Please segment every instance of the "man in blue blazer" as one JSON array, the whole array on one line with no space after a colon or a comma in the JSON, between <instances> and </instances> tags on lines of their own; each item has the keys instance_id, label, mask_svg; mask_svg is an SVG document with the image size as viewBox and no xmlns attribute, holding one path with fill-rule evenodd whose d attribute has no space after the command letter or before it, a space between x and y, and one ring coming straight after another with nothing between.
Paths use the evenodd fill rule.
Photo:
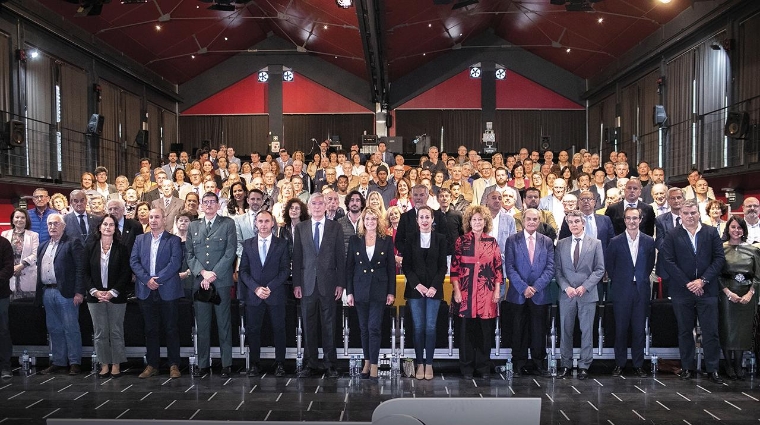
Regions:
<instances>
[{"instance_id":1,"label":"man in blue blazer","mask_svg":"<svg viewBox=\"0 0 760 425\"><path fill-rule=\"evenodd\" d=\"M65 234L71 239L79 239L83 246L92 239L100 223L101 219L90 214L86 210L88 199L85 191L77 189L71 192L69 199L72 211L63 216L66 227Z\"/></svg>"},{"instance_id":2,"label":"man in blue blazer","mask_svg":"<svg viewBox=\"0 0 760 425\"><path fill-rule=\"evenodd\" d=\"M581 192L578 196L578 206L584 217L584 233L599 240L602 245L603 252L605 252L611 240L615 235L611 220L607 216L595 213L596 209L596 202L594 194L589 191ZM568 224L563 220L558 239L563 239L570 236L571 234Z\"/></svg>"},{"instance_id":3,"label":"man in blue blazer","mask_svg":"<svg viewBox=\"0 0 760 425\"><path fill-rule=\"evenodd\" d=\"M669 277L669 290L678 327L679 347L682 367L681 380L688 380L693 376L695 367L695 342L693 338L693 331L696 316L699 320L702 333L702 343L707 371L711 380L719 384L723 382L718 370L721 353L718 335L718 279L725 261L725 256L721 240L716 229L711 226L702 226L697 201L694 199L684 200L680 213L683 225L667 234L659 253L659 260Z\"/></svg>"},{"instance_id":4,"label":"man in blue blazer","mask_svg":"<svg viewBox=\"0 0 760 425\"><path fill-rule=\"evenodd\" d=\"M158 374L160 358L160 344L159 327L163 326L166 340L168 361L170 366L170 378L180 378L180 345L178 323L179 314L178 301L184 294L179 272L181 266L183 253L180 238L165 231L165 218L163 209L155 208L149 212L149 224L151 232L137 236L130 257L130 265L135 276L135 294L138 299L145 326L146 352L147 365L138 378L145 379Z\"/></svg>"},{"instance_id":5,"label":"man in blue blazer","mask_svg":"<svg viewBox=\"0 0 760 425\"><path fill-rule=\"evenodd\" d=\"M244 241L239 270L240 290L246 292L245 300L246 332L250 350L249 357L251 365L248 371L248 377L255 377L261 373L260 366L261 328L265 313L269 314L275 345L275 376L280 377L285 376L284 365L286 351L285 328L285 315L286 294L284 284L290 274L290 256L287 241L276 237L271 232L276 223L270 211L263 210L256 215L257 236Z\"/></svg>"},{"instance_id":6,"label":"man in blue blazer","mask_svg":"<svg viewBox=\"0 0 760 425\"><path fill-rule=\"evenodd\" d=\"M616 364L612 376L621 376L627 361L627 352L629 329L631 336L631 356L635 375L646 378L647 374L643 368L645 341L645 325L647 312L650 301L650 274L654 266L655 254L655 244L653 238L638 230L642 212L636 208L626 208L624 217L626 231L612 239L605 254L607 271L611 281L611 295L614 311L616 335L614 347Z\"/></svg>"},{"instance_id":7,"label":"man in blue blazer","mask_svg":"<svg viewBox=\"0 0 760 425\"><path fill-rule=\"evenodd\" d=\"M514 305L513 331L512 348L515 376L527 373L528 347L530 347L532 360L541 375L547 375L547 371L541 366L546 355L545 339L546 335L546 318L549 305L552 301L549 291L549 285L554 274L554 246L551 239L537 232L540 221L538 209L527 209L523 214L524 230L511 236L507 240L505 251L506 272L510 282L506 300Z\"/></svg>"},{"instance_id":8,"label":"man in blue blazer","mask_svg":"<svg viewBox=\"0 0 760 425\"><path fill-rule=\"evenodd\" d=\"M668 204L670 207L670 211L661 215L656 217L655 224L655 243L658 251L662 249L662 246L667 235L677 227L681 227L681 222L680 212L684 199L683 191L680 188L674 187L668 190ZM666 297L669 295L669 277L665 269L662 265L663 261L657 261L655 271L657 276L661 278L663 282L663 296Z\"/></svg>"}]
</instances>

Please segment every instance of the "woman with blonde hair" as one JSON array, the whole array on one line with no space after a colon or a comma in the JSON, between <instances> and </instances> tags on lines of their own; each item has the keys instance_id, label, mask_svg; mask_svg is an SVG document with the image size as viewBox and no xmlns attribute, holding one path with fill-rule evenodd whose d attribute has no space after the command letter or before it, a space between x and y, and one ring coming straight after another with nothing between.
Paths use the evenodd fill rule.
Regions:
<instances>
[{"instance_id":1,"label":"woman with blonde hair","mask_svg":"<svg viewBox=\"0 0 760 425\"><path fill-rule=\"evenodd\" d=\"M543 175L539 172L533 172L531 175L531 185L540 191L540 195L542 198L546 196L550 193L549 187L547 186Z\"/></svg>"},{"instance_id":2,"label":"woman with blonde hair","mask_svg":"<svg viewBox=\"0 0 760 425\"><path fill-rule=\"evenodd\" d=\"M402 259L397 248L395 246L395 241L401 215L403 212L400 207L396 206L391 206L386 212L386 219L387 223L386 234L392 238L394 245L394 254L396 262L396 274L401 274Z\"/></svg>"},{"instance_id":3,"label":"woman with blonde hair","mask_svg":"<svg viewBox=\"0 0 760 425\"><path fill-rule=\"evenodd\" d=\"M69 205L66 196L60 193L56 193L51 196L49 203L49 206L60 214L66 215L69 211Z\"/></svg>"},{"instance_id":4,"label":"woman with blonde hair","mask_svg":"<svg viewBox=\"0 0 760 425\"><path fill-rule=\"evenodd\" d=\"M276 220L277 224L281 227L285 225L284 216L283 218L285 203L296 196L294 190L293 183L286 181L281 184L278 197L278 202L274 205L272 209L272 213Z\"/></svg>"},{"instance_id":5,"label":"woman with blonde hair","mask_svg":"<svg viewBox=\"0 0 760 425\"><path fill-rule=\"evenodd\" d=\"M376 191L371 191L368 195L366 205L373 208L378 210L381 213L380 218L385 222L386 213L386 209L384 205L384 201L381 194Z\"/></svg>"}]
</instances>

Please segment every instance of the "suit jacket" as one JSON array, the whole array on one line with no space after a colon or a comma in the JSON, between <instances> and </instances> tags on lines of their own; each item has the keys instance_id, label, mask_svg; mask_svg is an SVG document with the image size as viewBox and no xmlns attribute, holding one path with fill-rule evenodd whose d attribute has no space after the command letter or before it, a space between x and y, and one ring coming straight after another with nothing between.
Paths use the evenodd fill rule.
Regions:
<instances>
[{"instance_id":1,"label":"suit jacket","mask_svg":"<svg viewBox=\"0 0 760 425\"><path fill-rule=\"evenodd\" d=\"M453 255L454 251L454 243L458 237L464 235L462 219L463 221L463 213L454 209L451 205L446 213L444 213L447 221L448 236L447 240L451 242L446 255Z\"/></svg>"},{"instance_id":2,"label":"suit jacket","mask_svg":"<svg viewBox=\"0 0 760 425\"><path fill-rule=\"evenodd\" d=\"M539 204L539 210L547 210L551 212L553 211L554 203L555 202L559 202L551 192L550 194L540 199Z\"/></svg>"},{"instance_id":3,"label":"suit jacket","mask_svg":"<svg viewBox=\"0 0 760 425\"><path fill-rule=\"evenodd\" d=\"M617 235L611 241L605 253L605 258L608 275L611 281L610 293L613 301L626 296L635 278L637 283L635 289L643 300L647 300L651 297L650 276L655 260L655 243L653 238L639 231L639 241L636 265L633 264L626 234Z\"/></svg>"},{"instance_id":4,"label":"suit jacket","mask_svg":"<svg viewBox=\"0 0 760 425\"><path fill-rule=\"evenodd\" d=\"M268 305L284 305L286 301L285 283L290 274L290 255L287 241L272 235L270 245L267 250L266 257L262 263L259 251L259 237L247 239L243 244L243 250L240 262L239 275L240 290L246 292L244 298L247 304L256 306L263 302ZM263 300L255 294L256 289L261 286L269 288L271 292L269 297Z\"/></svg>"},{"instance_id":5,"label":"suit jacket","mask_svg":"<svg viewBox=\"0 0 760 425\"><path fill-rule=\"evenodd\" d=\"M327 296L332 295L337 287L345 288L346 277L345 272L346 262L342 226L336 221L324 219L323 237L321 238L319 251L317 254L313 241L312 220L310 219L297 224L294 234L294 244L292 262L293 286L302 288L303 296L311 296L317 290L319 295Z\"/></svg>"},{"instance_id":6,"label":"suit jacket","mask_svg":"<svg viewBox=\"0 0 760 425\"><path fill-rule=\"evenodd\" d=\"M21 261L30 264L21 271L18 282L22 291L29 292L35 291L37 276L37 254L39 246L39 234L27 229L24 233L24 238L21 256ZM2 232L2 237L7 239L10 242L13 236L13 228Z\"/></svg>"},{"instance_id":7,"label":"suit jacket","mask_svg":"<svg viewBox=\"0 0 760 425\"><path fill-rule=\"evenodd\" d=\"M604 251L605 253L610 241L615 235L611 220L607 216L599 214L594 214L596 227L597 239L601 241L603 253ZM571 234L569 227L566 221L564 220L558 236L560 240L572 235Z\"/></svg>"},{"instance_id":8,"label":"suit jacket","mask_svg":"<svg viewBox=\"0 0 760 425\"><path fill-rule=\"evenodd\" d=\"M131 252L134 246L135 240L138 235L144 234L143 228L139 221L132 219L123 218L124 221L122 226L120 243L128 248L128 253L132 253Z\"/></svg>"},{"instance_id":9,"label":"suit jacket","mask_svg":"<svg viewBox=\"0 0 760 425\"><path fill-rule=\"evenodd\" d=\"M669 277L669 295L675 299L691 299L696 296L685 287L687 283L698 278L704 278L707 282L703 288L705 297L717 297L719 284L718 280L725 261L725 256L721 240L716 229L710 226L702 226L696 235L696 241L697 249L695 253L686 229L681 227L675 229L666 236L659 253L659 260Z\"/></svg>"},{"instance_id":10,"label":"suit jacket","mask_svg":"<svg viewBox=\"0 0 760 425\"><path fill-rule=\"evenodd\" d=\"M488 196L492 191L496 190L498 186L494 184L485 188L482 194L480 199L476 201L481 205L486 205L486 200ZM515 206L513 207L519 209L517 210L522 210L523 208L522 198L516 188L512 187L517 193L515 201Z\"/></svg>"},{"instance_id":11,"label":"suit jacket","mask_svg":"<svg viewBox=\"0 0 760 425\"><path fill-rule=\"evenodd\" d=\"M170 164L163 165L162 168L166 173L167 174L167 178L173 181L174 179L174 172L177 169L184 169L179 162L177 162L173 172L170 165Z\"/></svg>"},{"instance_id":12,"label":"suit jacket","mask_svg":"<svg viewBox=\"0 0 760 425\"><path fill-rule=\"evenodd\" d=\"M55 253L54 262L54 271L59 290L62 296L66 298L72 298L77 294L85 295L86 294L82 272L83 256L82 255L83 247L80 239L68 237L64 232L60 239ZM38 267L36 294L36 304L42 305L43 290L42 275L42 267ZM38 262L41 262L44 255L50 243L50 239L39 245L37 253Z\"/></svg>"},{"instance_id":13,"label":"suit jacket","mask_svg":"<svg viewBox=\"0 0 760 425\"><path fill-rule=\"evenodd\" d=\"M609 206L606 210L605 215L609 217L612 222L615 233L617 236L625 231L624 211L628 202L623 200ZM655 215L653 208L649 205L641 201L637 201L637 207L642 211L642 219L639 225L639 229L647 235L654 237Z\"/></svg>"},{"instance_id":14,"label":"suit jacket","mask_svg":"<svg viewBox=\"0 0 760 425\"><path fill-rule=\"evenodd\" d=\"M420 283L427 287L435 287L437 291L434 298L443 299L443 282L448 268L446 254L447 256L446 236L435 232L431 232L430 248L425 251L420 244L420 233L416 232L413 236L407 237L405 241L403 271L406 277L406 285L404 297L408 299L423 298L415 288ZM396 242L398 243L400 233L397 231Z\"/></svg>"},{"instance_id":15,"label":"suit jacket","mask_svg":"<svg viewBox=\"0 0 760 425\"><path fill-rule=\"evenodd\" d=\"M596 188L593 186L588 189L589 193L590 192L594 195L595 203L596 206L602 205L600 196L596 190L591 190ZM570 192L568 193L575 196L578 198L580 198L581 189Z\"/></svg>"},{"instance_id":16,"label":"suit jacket","mask_svg":"<svg viewBox=\"0 0 760 425\"><path fill-rule=\"evenodd\" d=\"M460 181L460 186L461 194L468 202L473 203L479 203L480 199L474 200L474 194L473 189L469 182L463 177ZM451 185L454 181L450 179L443 182L442 188L450 189Z\"/></svg>"},{"instance_id":17,"label":"suit jacket","mask_svg":"<svg viewBox=\"0 0 760 425\"><path fill-rule=\"evenodd\" d=\"M550 304L552 300L548 290L548 286L554 274L554 245L551 239L537 232L535 234L536 238L534 256L534 261L531 265L524 232L518 232L507 239L505 250L505 257L507 274L510 284L507 293L507 301L518 304L524 304L526 300L524 294L528 286L533 286L537 291L532 298L533 302L538 305Z\"/></svg>"},{"instance_id":18,"label":"suit jacket","mask_svg":"<svg viewBox=\"0 0 760 425\"><path fill-rule=\"evenodd\" d=\"M63 218L66 225L65 232L68 237L79 239L83 246L87 244L92 239L94 234L101 222L101 218L92 215L88 213L85 214L88 225L88 232L86 236L83 235L80 228L79 221L77 213L71 212L66 214Z\"/></svg>"},{"instance_id":19,"label":"suit jacket","mask_svg":"<svg viewBox=\"0 0 760 425\"><path fill-rule=\"evenodd\" d=\"M114 290L118 295L109 301L115 304L119 304L127 301L128 286L131 281L131 273L126 272L130 266L130 252L127 247L119 243L113 243L109 252L107 288L103 286L101 274L101 245L99 240L94 239L84 248L83 259L83 276L85 289L87 292L86 297L88 302L98 302L98 299L89 294L92 289L100 291L107 290Z\"/></svg>"},{"instance_id":20,"label":"suit jacket","mask_svg":"<svg viewBox=\"0 0 760 425\"><path fill-rule=\"evenodd\" d=\"M587 235L583 235L577 266L573 265L573 237L571 233L571 236L559 240L555 250L555 262L556 278L561 290L559 297L561 303L570 299L564 291L569 287L576 288L583 286L587 292L580 298L580 302L595 302L599 301L596 286L605 274L605 265L601 242Z\"/></svg>"},{"instance_id":21,"label":"suit jacket","mask_svg":"<svg viewBox=\"0 0 760 425\"><path fill-rule=\"evenodd\" d=\"M401 214L395 242L396 247L402 257L406 255L405 251L407 247L407 239L414 239L419 233L419 227L416 221L417 213L416 208L411 208L408 212ZM433 232L442 235L444 238L442 240L445 246L453 245L454 241L448 239L449 232L447 220L445 214L439 210L433 210Z\"/></svg>"},{"instance_id":22,"label":"suit jacket","mask_svg":"<svg viewBox=\"0 0 760 425\"><path fill-rule=\"evenodd\" d=\"M396 273L393 241L391 237L377 238L372 259L368 258L365 243L364 236L353 235L350 239L348 247L346 268L347 278L347 295L353 295L355 302L366 303L372 302L385 304L388 294L395 295L396 283Z\"/></svg>"},{"instance_id":23,"label":"suit jacket","mask_svg":"<svg viewBox=\"0 0 760 425\"><path fill-rule=\"evenodd\" d=\"M155 276L150 274L150 262L152 238L152 233L147 233L137 236L130 258L130 264L135 277L135 295L141 300L147 299L152 290L146 286L151 277L155 277L159 286L158 291L162 300L167 301L178 299L185 295L179 275L182 259L183 251L179 237L164 231L161 235L155 263Z\"/></svg>"},{"instance_id":24,"label":"suit jacket","mask_svg":"<svg viewBox=\"0 0 760 425\"><path fill-rule=\"evenodd\" d=\"M257 236L258 232L257 228L252 224L250 211L245 214L233 217L234 223L235 223L237 244L236 254L240 262L242 254L244 241Z\"/></svg>"},{"instance_id":25,"label":"suit jacket","mask_svg":"<svg viewBox=\"0 0 760 425\"><path fill-rule=\"evenodd\" d=\"M184 206L184 202L176 196L172 196L170 203L168 207L165 206L165 202L163 198L154 199L151 204L152 208L158 208L164 211L166 220L165 229L167 232L171 232L173 228L177 215L183 210Z\"/></svg>"},{"instance_id":26,"label":"suit jacket","mask_svg":"<svg viewBox=\"0 0 760 425\"><path fill-rule=\"evenodd\" d=\"M206 228L205 218L191 222L186 239L186 261L194 277L200 276L202 270L213 271L216 275L216 279L213 283L217 289L230 287L234 284L232 278L236 258L237 242L235 223L232 218L217 215L209 233ZM200 280L196 279L193 290L197 290L200 284Z\"/></svg>"}]
</instances>

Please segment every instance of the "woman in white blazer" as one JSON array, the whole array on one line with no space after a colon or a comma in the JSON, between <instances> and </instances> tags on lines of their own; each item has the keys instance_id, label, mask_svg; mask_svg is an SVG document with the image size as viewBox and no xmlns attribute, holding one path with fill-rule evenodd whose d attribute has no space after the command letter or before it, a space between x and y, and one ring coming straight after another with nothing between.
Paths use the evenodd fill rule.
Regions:
<instances>
[{"instance_id":1,"label":"woman in white blazer","mask_svg":"<svg viewBox=\"0 0 760 425\"><path fill-rule=\"evenodd\" d=\"M37 276L37 253L39 242L39 234L30 230L31 225L28 213L26 209L16 208L12 214L10 219L12 228L2 232L2 236L10 241L14 251L14 276L10 282L11 295L10 300L25 299L34 299L35 295Z\"/></svg>"}]
</instances>

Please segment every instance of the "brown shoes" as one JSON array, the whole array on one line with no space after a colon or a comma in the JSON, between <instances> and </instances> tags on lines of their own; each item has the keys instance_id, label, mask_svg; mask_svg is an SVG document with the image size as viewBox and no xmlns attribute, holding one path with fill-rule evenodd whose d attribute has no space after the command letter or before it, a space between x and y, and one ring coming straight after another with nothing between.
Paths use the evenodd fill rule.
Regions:
<instances>
[{"instance_id":1,"label":"brown shoes","mask_svg":"<svg viewBox=\"0 0 760 425\"><path fill-rule=\"evenodd\" d=\"M73 376L81 373L81 366L78 364L71 364L69 370L69 375Z\"/></svg>"},{"instance_id":2,"label":"brown shoes","mask_svg":"<svg viewBox=\"0 0 760 425\"><path fill-rule=\"evenodd\" d=\"M158 370L149 365L144 369L144 371L137 378L144 379L154 376L158 374Z\"/></svg>"},{"instance_id":3,"label":"brown shoes","mask_svg":"<svg viewBox=\"0 0 760 425\"><path fill-rule=\"evenodd\" d=\"M39 371L38 374L42 375L55 374L61 372L65 369L65 367L52 364L50 366L44 369Z\"/></svg>"},{"instance_id":4,"label":"brown shoes","mask_svg":"<svg viewBox=\"0 0 760 425\"><path fill-rule=\"evenodd\" d=\"M432 380L434 376L433 371L432 365L426 365L425 368L424 376L425 380Z\"/></svg>"},{"instance_id":5,"label":"brown shoes","mask_svg":"<svg viewBox=\"0 0 760 425\"><path fill-rule=\"evenodd\" d=\"M170 378L180 378L181 376L180 370L179 369L177 365L171 365L170 370L170 374L169 372Z\"/></svg>"}]
</instances>

